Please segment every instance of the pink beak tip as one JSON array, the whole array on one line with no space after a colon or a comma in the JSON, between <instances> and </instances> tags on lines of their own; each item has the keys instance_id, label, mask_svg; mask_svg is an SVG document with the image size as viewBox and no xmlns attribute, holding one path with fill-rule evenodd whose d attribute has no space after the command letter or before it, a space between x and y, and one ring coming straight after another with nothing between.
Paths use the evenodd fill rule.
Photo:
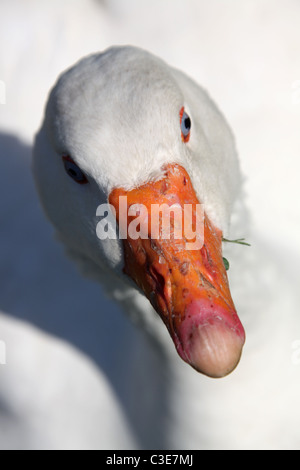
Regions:
<instances>
[{"instance_id":1,"label":"pink beak tip","mask_svg":"<svg viewBox=\"0 0 300 470\"><path fill-rule=\"evenodd\" d=\"M245 340L245 332L235 312L229 314L216 306L214 311L208 313L205 307L200 309L201 305L201 301L196 301L191 304L190 309L193 315L187 315L180 326L178 333L178 339L175 343L179 354L184 361L188 363L196 370L210 377L217 378L224 377L233 371L239 362ZM197 313L194 312L195 306L199 307Z\"/></svg>"}]
</instances>

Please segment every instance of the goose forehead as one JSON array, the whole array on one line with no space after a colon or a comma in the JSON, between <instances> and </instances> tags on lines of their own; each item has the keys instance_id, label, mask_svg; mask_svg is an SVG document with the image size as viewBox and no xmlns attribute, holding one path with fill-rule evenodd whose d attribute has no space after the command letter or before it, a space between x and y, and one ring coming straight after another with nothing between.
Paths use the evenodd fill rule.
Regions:
<instances>
[{"instance_id":1,"label":"goose forehead","mask_svg":"<svg viewBox=\"0 0 300 470\"><path fill-rule=\"evenodd\" d=\"M109 61L107 57L95 56L86 59L62 76L52 93L48 108L48 123L57 151L71 153L73 158L80 164L85 171L106 180L106 186L115 186L122 183L123 187L129 187L157 174L163 164L172 161L182 162L182 150L179 120L179 111L184 101L183 94L166 65L151 56L142 54L132 60L131 54L126 60L118 61L113 57Z\"/></svg>"}]
</instances>

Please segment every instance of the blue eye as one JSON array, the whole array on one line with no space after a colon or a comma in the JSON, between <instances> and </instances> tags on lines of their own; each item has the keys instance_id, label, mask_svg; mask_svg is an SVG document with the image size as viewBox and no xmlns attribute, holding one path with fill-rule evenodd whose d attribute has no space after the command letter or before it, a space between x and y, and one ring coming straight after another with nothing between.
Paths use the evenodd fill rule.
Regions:
<instances>
[{"instance_id":1,"label":"blue eye","mask_svg":"<svg viewBox=\"0 0 300 470\"><path fill-rule=\"evenodd\" d=\"M182 141L186 143L187 142L189 141L190 136L191 124L191 120L187 113L185 111L183 106L180 111L180 119L181 133Z\"/></svg>"},{"instance_id":2,"label":"blue eye","mask_svg":"<svg viewBox=\"0 0 300 470\"><path fill-rule=\"evenodd\" d=\"M66 172L73 180L79 184L86 184L89 182L88 181L85 175L75 162L73 161L71 157L67 156L62 156L63 164L64 162L64 167Z\"/></svg>"}]
</instances>

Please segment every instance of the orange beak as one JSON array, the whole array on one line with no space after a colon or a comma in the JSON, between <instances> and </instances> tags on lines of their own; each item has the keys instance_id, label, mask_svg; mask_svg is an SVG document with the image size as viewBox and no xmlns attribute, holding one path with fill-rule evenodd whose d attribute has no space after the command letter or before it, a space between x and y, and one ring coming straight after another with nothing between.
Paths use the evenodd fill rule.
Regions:
<instances>
[{"instance_id":1,"label":"orange beak","mask_svg":"<svg viewBox=\"0 0 300 470\"><path fill-rule=\"evenodd\" d=\"M245 338L245 332L236 312L230 293L227 276L222 256L222 232L213 225L203 211L201 222L201 234L190 229L197 227L200 205L187 172L178 164L170 164L165 167L164 177L156 182L151 182L130 191L118 188L113 190L109 197L109 202L115 207L118 224L126 220L125 235L123 225L124 261L124 272L134 280L138 287L142 290L162 319L167 327L180 357L198 371L212 377L223 377L232 371L239 362ZM154 220L152 209L163 205L183 209L176 214L170 211L169 230L163 225L165 221L164 216ZM128 212L125 216L120 205L126 195ZM189 211L190 221L186 223L185 212L188 208L193 208ZM182 228L179 238L177 228ZM185 227L189 222L188 233ZM139 233L133 231L139 227Z\"/></svg>"}]
</instances>

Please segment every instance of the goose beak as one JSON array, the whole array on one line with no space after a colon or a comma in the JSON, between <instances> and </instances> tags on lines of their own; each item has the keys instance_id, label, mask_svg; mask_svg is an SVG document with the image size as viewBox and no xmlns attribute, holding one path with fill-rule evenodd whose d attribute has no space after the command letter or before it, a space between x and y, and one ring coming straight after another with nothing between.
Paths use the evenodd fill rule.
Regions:
<instances>
[{"instance_id":1,"label":"goose beak","mask_svg":"<svg viewBox=\"0 0 300 470\"><path fill-rule=\"evenodd\" d=\"M158 181L149 183L129 191L118 188L111 192L109 202L114 206L119 227L124 242L124 271L145 294L166 325L180 357L198 371L211 377L222 377L230 373L238 364L245 340L245 332L236 312L230 293L226 271L222 256L222 232L214 226L208 218L198 200L188 174L185 169L176 164L170 164L165 167L164 177ZM161 211L157 217L158 207L170 210L166 212ZM120 201L123 205L126 197L127 206L121 206Z\"/></svg>"}]
</instances>

